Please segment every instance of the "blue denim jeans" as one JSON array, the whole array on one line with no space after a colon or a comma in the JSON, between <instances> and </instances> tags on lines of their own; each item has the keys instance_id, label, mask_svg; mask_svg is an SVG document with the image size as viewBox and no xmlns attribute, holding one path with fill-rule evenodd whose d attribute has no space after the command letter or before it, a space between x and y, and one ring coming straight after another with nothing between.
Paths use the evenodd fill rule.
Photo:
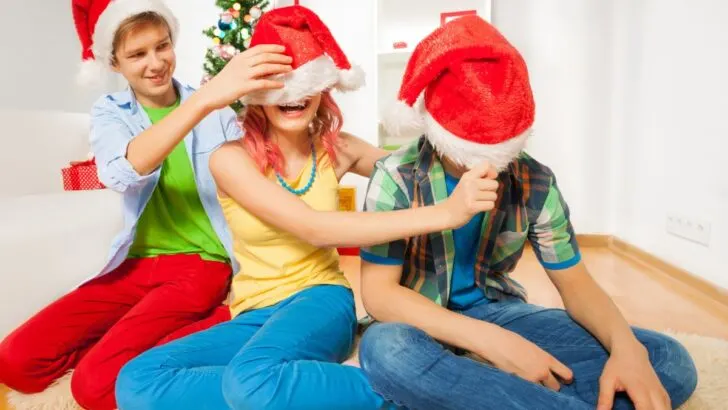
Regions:
<instances>
[{"instance_id":1,"label":"blue denim jeans","mask_svg":"<svg viewBox=\"0 0 728 410\"><path fill-rule=\"evenodd\" d=\"M515 301L486 303L460 313L481 320L493 323L518 334L534 343L569 367L574 372L574 381L556 392L483 363L458 355L415 327L394 323L376 323L365 332L360 345L360 362L374 389L386 399L406 408L417 409L499 409L538 410L594 409L598 399L600 376L609 354L596 339L560 309L550 309ZM683 346L667 336L643 329L634 329L635 336L647 347L652 364L671 399L672 405L675 409L689 398L697 385L697 374L692 360ZM623 392L615 396L614 409L634 409L633 404Z\"/></svg>"},{"instance_id":2,"label":"blue denim jeans","mask_svg":"<svg viewBox=\"0 0 728 410\"><path fill-rule=\"evenodd\" d=\"M387 405L372 389L361 369L339 364L351 353L356 329L356 319L352 291L340 286L317 286L303 291L272 307L246 312L229 321L146 352L130 362L121 370L116 386L117 405L121 410L240 409L358 409L367 410L378 409Z\"/></svg>"}]
</instances>

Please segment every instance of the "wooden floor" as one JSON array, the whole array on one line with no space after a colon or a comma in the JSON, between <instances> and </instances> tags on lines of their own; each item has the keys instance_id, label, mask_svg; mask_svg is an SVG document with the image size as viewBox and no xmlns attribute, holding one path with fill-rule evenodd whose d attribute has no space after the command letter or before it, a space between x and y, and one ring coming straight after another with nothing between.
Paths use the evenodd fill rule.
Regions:
<instances>
[{"instance_id":1,"label":"wooden floor","mask_svg":"<svg viewBox=\"0 0 728 410\"><path fill-rule=\"evenodd\" d=\"M7 391L7 389L4 385L0 385L0 410L8 410L10 409L6 403L5 399L5 395Z\"/></svg>"},{"instance_id":2,"label":"wooden floor","mask_svg":"<svg viewBox=\"0 0 728 410\"><path fill-rule=\"evenodd\" d=\"M613 299L631 324L659 331L668 330L705 335L728 340L728 307L718 304L676 281L662 272L657 271L603 247L582 248L583 258L591 274ZM513 276L528 290L531 303L552 307L563 307L561 299L533 254L527 249ZM357 308L359 317L365 314L358 293L359 257L342 257L342 267L351 281L357 295ZM6 410L3 399L5 388L0 385L0 410Z\"/></svg>"},{"instance_id":3,"label":"wooden floor","mask_svg":"<svg viewBox=\"0 0 728 410\"><path fill-rule=\"evenodd\" d=\"M612 298L630 323L637 326L660 331L670 330L716 337L728 340L728 307L719 304L690 289L661 272L622 256L605 247L582 248L583 258L591 274ZM527 249L512 276L528 289L530 303L551 307L563 307L560 297L530 249ZM356 290L358 290L359 259L355 257L343 257L342 262L343 268ZM361 300L357 297L357 306L359 317L364 313Z\"/></svg>"}]
</instances>

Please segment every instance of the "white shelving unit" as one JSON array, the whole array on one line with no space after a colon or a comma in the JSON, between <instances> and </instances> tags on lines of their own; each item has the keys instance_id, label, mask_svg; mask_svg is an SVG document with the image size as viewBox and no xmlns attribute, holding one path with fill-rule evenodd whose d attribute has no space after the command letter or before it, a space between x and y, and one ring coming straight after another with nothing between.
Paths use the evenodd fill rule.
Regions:
<instances>
[{"instance_id":1,"label":"white shelving unit","mask_svg":"<svg viewBox=\"0 0 728 410\"><path fill-rule=\"evenodd\" d=\"M378 0L377 7L377 77L378 112L380 124L378 128L378 136L379 146L389 149L394 149L415 139L420 135L407 135L395 137L388 135L381 124L382 115L396 99L403 74L414 47L427 35L441 25L441 14L446 13L451 13L474 10L478 15L491 22L491 0L450 0L446 2L439 0ZM394 42L406 42L406 48L400 49L394 48Z\"/></svg>"}]
</instances>

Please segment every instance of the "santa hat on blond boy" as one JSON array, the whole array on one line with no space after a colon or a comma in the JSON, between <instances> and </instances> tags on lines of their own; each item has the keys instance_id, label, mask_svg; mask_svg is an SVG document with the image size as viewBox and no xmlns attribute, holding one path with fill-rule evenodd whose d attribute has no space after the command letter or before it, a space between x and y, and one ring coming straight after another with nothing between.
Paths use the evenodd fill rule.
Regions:
<instances>
[{"instance_id":1,"label":"santa hat on blond boy","mask_svg":"<svg viewBox=\"0 0 728 410\"><path fill-rule=\"evenodd\" d=\"M520 53L490 23L475 15L458 18L437 29L417 45L407 65L399 93L397 105L385 113L384 126L391 135L413 132L424 132L428 140L439 153L460 164L470 168L486 160L499 171L504 169L524 148L534 120L535 106L526 65Z\"/></svg>"},{"instance_id":2,"label":"santa hat on blond boy","mask_svg":"<svg viewBox=\"0 0 728 410\"><path fill-rule=\"evenodd\" d=\"M302 6L295 5L272 10L264 14L257 23L251 39L250 47L262 44L274 44L286 46L286 54L292 57L292 71L285 74L272 76L285 84L283 89L261 91L246 95L241 100L244 104L265 105L275 105L293 102L314 95L331 88L335 88L341 91L353 91L364 85L364 74L360 67L352 66L328 28L314 12Z\"/></svg>"},{"instance_id":3,"label":"santa hat on blond boy","mask_svg":"<svg viewBox=\"0 0 728 410\"><path fill-rule=\"evenodd\" d=\"M171 11L162 0L72 0L73 18L82 48L82 62L81 69L77 78L82 84L90 84L99 82L111 67L113 42L117 29L127 18L146 12L153 12L163 17L169 26L172 42L176 41L179 31L179 23Z\"/></svg>"}]
</instances>

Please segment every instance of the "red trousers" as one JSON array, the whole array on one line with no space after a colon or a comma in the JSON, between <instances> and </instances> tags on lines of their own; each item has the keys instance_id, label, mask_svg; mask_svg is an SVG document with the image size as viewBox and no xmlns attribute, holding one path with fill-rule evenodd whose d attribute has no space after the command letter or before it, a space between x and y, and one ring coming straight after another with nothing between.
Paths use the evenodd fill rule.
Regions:
<instances>
[{"instance_id":1,"label":"red trousers","mask_svg":"<svg viewBox=\"0 0 728 410\"><path fill-rule=\"evenodd\" d=\"M71 369L75 369L71 381L72 394L81 407L91 410L111 410L115 408L114 384L122 366L141 353L154 346L212 326L231 318L227 307L222 305L229 288L231 269L228 264L202 260L198 255L173 255L141 259L128 260L113 272L88 282L45 308L9 335L0 345L0 382L15 390L26 393L40 392Z\"/></svg>"}]
</instances>

